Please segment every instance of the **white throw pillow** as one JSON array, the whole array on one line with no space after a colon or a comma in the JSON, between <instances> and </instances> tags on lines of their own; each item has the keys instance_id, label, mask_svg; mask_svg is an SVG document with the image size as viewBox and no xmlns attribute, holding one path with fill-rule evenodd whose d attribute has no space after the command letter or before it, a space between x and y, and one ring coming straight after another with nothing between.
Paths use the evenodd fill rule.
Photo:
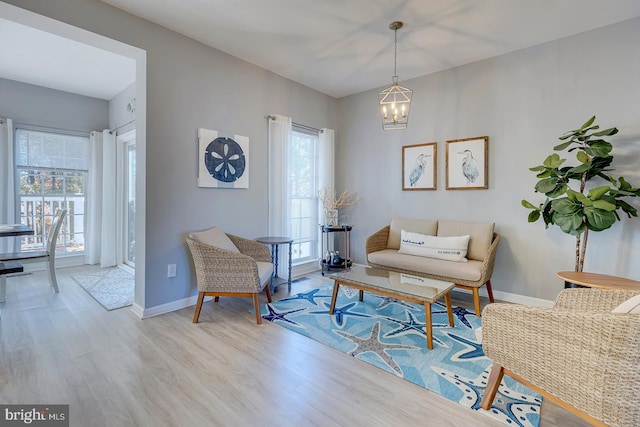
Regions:
<instances>
[{"instance_id":1,"label":"white throw pillow","mask_svg":"<svg viewBox=\"0 0 640 427\"><path fill-rule=\"evenodd\" d=\"M468 262L466 258L470 236L469 235L459 236L433 236L401 230L401 240L399 253L419 256L461 262Z\"/></svg>"},{"instance_id":2,"label":"white throw pillow","mask_svg":"<svg viewBox=\"0 0 640 427\"><path fill-rule=\"evenodd\" d=\"M612 313L623 313L636 314L640 314L640 294L638 294L625 301L613 310Z\"/></svg>"},{"instance_id":3,"label":"white throw pillow","mask_svg":"<svg viewBox=\"0 0 640 427\"><path fill-rule=\"evenodd\" d=\"M195 232L190 234L191 237L200 242L205 244L238 253L240 253L239 249L235 245L223 231L217 227L212 227L212 228L199 232Z\"/></svg>"}]
</instances>

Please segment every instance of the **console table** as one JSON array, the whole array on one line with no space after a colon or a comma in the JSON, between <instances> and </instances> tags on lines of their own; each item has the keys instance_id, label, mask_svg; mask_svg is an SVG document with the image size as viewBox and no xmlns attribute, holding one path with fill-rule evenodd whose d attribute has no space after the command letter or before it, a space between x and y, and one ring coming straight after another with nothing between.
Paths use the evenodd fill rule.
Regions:
<instances>
[{"instance_id":1,"label":"console table","mask_svg":"<svg viewBox=\"0 0 640 427\"><path fill-rule=\"evenodd\" d=\"M585 287L611 289L640 289L640 281L637 281L625 278L601 274L570 271L562 271L557 273L557 276L561 279L565 281L565 288L572 288Z\"/></svg>"},{"instance_id":2,"label":"console table","mask_svg":"<svg viewBox=\"0 0 640 427\"><path fill-rule=\"evenodd\" d=\"M291 289L291 285L292 281L291 277L292 263L292 247L293 239L288 237L276 236L270 236L266 237L260 237L255 240L261 243L271 245L271 261L274 266L274 272L270 287L272 293L276 292L277 288L280 284L287 283L289 292ZM288 244L288 279L280 278L278 275L278 267L279 259L278 246L282 244Z\"/></svg>"}]
</instances>

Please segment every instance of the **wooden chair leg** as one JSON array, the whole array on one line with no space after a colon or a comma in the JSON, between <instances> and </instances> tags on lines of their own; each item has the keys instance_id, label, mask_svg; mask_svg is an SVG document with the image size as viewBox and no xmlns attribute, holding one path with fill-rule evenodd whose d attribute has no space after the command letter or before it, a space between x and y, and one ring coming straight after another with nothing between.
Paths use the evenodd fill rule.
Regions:
<instances>
[{"instance_id":1,"label":"wooden chair leg","mask_svg":"<svg viewBox=\"0 0 640 427\"><path fill-rule=\"evenodd\" d=\"M476 316L480 317L481 315L481 310L479 294L479 288L472 288L474 303L476 314Z\"/></svg>"},{"instance_id":2,"label":"wooden chair leg","mask_svg":"<svg viewBox=\"0 0 640 427\"><path fill-rule=\"evenodd\" d=\"M265 287L265 291L267 298L268 302L271 303L272 301L272 297L270 289L270 283L267 283Z\"/></svg>"},{"instance_id":3,"label":"wooden chair leg","mask_svg":"<svg viewBox=\"0 0 640 427\"><path fill-rule=\"evenodd\" d=\"M219 302L219 298L221 297L217 296L214 296L214 302L217 302L215 303Z\"/></svg>"},{"instance_id":4,"label":"wooden chair leg","mask_svg":"<svg viewBox=\"0 0 640 427\"><path fill-rule=\"evenodd\" d=\"M258 296L258 292L254 293L253 292L254 311L255 309L257 325L262 323L261 313L260 310L260 306Z\"/></svg>"},{"instance_id":5,"label":"wooden chair leg","mask_svg":"<svg viewBox=\"0 0 640 427\"><path fill-rule=\"evenodd\" d=\"M192 323L198 323L198 321L203 302L205 294L203 291L200 291L198 297L193 319Z\"/></svg>"},{"instance_id":6,"label":"wooden chair leg","mask_svg":"<svg viewBox=\"0 0 640 427\"><path fill-rule=\"evenodd\" d=\"M481 408L485 410L489 410L492 404L504 374L504 369L501 365L497 363L493 363L487 383L484 395L481 402Z\"/></svg>"},{"instance_id":7,"label":"wooden chair leg","mask_svg":"<svg viewBox=\"0 0 640 427\"><path fill-rule=\"evenodd\" d=\"M494 300L494 299L490 280L489 279L486 283L487 290L489 299L493 304Z\"/></svg>"}]
</instances>

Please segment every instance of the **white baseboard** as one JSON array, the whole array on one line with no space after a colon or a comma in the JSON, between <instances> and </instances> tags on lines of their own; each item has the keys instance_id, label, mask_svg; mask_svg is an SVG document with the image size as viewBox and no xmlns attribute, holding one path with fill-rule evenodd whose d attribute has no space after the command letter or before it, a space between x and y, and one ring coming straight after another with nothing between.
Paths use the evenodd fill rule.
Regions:
<instances>
[{"instance_id":1,"label":"white baseboard","mask_svg":"<svg viewBox=\"0 0 640 427\"><path fill-rule=\"evenodd\" d=\"M132 305L131 311L140 319L143 319L144 317L144 310L141 306L134 302Z\"/></svg>"},{"instance_id":2,"label":"white baseboard","mask_svg":"<svg viewBox=\"0 0 640 427\"><path fill-rule=\"evenodd\" d=\"M196 305L198 294L190 297L145 309L134 303L131 310L141 319L144 319L164 314L192 306ZM205 297L204 302L212 300L212 297Z\"/></svg>"},{"instance_id":3,"label":"white baseboard","mask_svg":"<svg viewBox=\"0 0 640 427\"><path fill-rule=\"evenodd\" d=\"M318 270L317 263L318 262L310 262L312 263L307 263L292 267L292 279L295 279L311 273Z\"/></svg>"},{"instance_id":4,"label":"white baseboard","mask_svg":"<svg viewBox=\"0 0 640 427\"><path fill-rule=\"evenodd\" d=\"M535 306L550 307L554 305L554 301L547 300L538 298L505 292L493 290L494 299L506 302L515 303L525 305ZM456 292L470 294L473 292L465 289L456 288L451 292ZM480 296L482 297L487 295L485 286L480 289Z\"/></svg>"}]
</instances>

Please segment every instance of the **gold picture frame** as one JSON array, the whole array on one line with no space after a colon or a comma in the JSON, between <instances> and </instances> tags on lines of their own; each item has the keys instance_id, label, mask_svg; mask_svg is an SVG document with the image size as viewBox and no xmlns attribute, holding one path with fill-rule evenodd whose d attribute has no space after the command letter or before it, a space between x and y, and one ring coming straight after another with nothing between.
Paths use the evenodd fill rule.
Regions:
<instances>
[{"instance_id":1,"label":"gold picture frame","mask_svg":"<svg viewBox=\"0 0 640 427\"><path fill-rule=\"evenodd\" d=\"M446 190L477 190L488 189L488 136L482 136L478 137L452 140L446 141Z\"/></svg>"},{"instance_id":2,"label":"gold picture frame","mask_svg":"<svg viewBox=\"0 0 640 427\"><path fill-rule=\"evenodd\" d=\"M425 190L437 190L437 142L427 143L404 146L402 148L402 191Z\"/></svg>"}]
</instances>

